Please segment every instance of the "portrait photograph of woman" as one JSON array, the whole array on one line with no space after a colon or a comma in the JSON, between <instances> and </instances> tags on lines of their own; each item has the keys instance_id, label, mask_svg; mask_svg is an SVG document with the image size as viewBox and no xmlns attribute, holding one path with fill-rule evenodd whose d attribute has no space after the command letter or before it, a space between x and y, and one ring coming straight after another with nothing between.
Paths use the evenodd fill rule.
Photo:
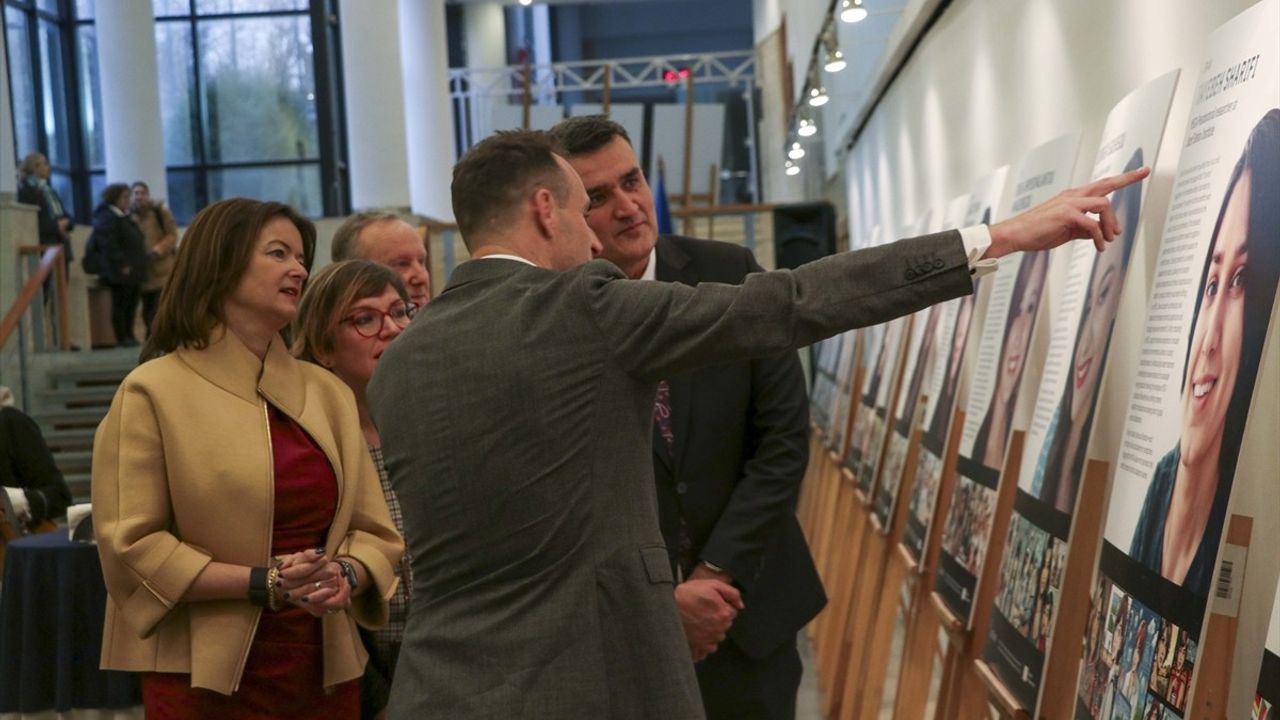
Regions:
<instances>
[{"instance_id":1,"label":"portrait photograph of woman","mask_svg":"<svg viewBox=\"0 0 1280 720\"><path fill-rule=\"evenodd\" d=\"M1144 183L1139 182L1117 191L1112 198L1113 206L1123 228L1122 234L1095 259L1090 273L1067 376L1058 406L1050 423L1046 441L1038 458L1032 483L1032 493L1061 512L1071 512L1080 481L1102 374L1106 361L1128 264L1137 232ZM1143 166L1143 151L1138 147L1126 164L1125 172Z\"/></svg>"},{"instance_id":2,"label":"portrait photograph of woman","mask_svg":"<svg viewBox=\"0 0 1280 720\"><path fill-rule=\"evenodd\" d=\"M1011 297L996 374L995 390L973 445L973 457L988 468L1001 469L1014 412L1018 390L1026 363L1026 356L1030 345L1048 271L1049 254L1045 252L1027 253L1019 267Z\"/></svg>"},{"instance_id":3,"label":"portrait photograph of woman","mask_svg":"<svg viewBox=\"0 0 1280 720\"><path fill-rule=\"evenodd\" d=\"M1129 555L1144 566L1201 598L1207 596L1240 448L1280 274L1280 205L1275 201L1280 187L1280 109L1271 109L1254 127L1226 185L1199 278L1181 386L1181 431L1177 442L1156 464L1130 545Z\"/></svg>"}]
</instances>

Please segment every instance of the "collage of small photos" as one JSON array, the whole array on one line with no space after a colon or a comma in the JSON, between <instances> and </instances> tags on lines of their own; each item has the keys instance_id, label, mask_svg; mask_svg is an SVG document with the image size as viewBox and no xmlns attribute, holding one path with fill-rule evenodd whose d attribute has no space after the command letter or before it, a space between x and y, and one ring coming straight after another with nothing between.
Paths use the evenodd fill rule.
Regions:
<instances>
[{"instance_id":1,"label":"collage of small photos","mask_svg":"<svg viewBox=\"0 0 1280 720\"><path fill-rule=\"evenodd\" d=\"M1185 630L1157 615L1104 577L1100 581L1088 627L1075 717L1114 720L1181 720L1185 711L1197 650L1197 643Z\"/></svg>"},{"instance_id":2,"label":"collage of small photos","mask_svg":"<svg viewBox=\"0 0 1280 720\"><path fill-rule=\"evenodd\" d=\"M1065 567L1067 545L1015 513L1012 518L1001 573L999 590L995 600L997 607L1010 623L1043 654L1052 628L1054 610L1058 599Z\"/></svg>"},{"instance_id":3,"label":"collage of small photos","mask_svg":"<svg viewBox=\"0 0 1280 720\"><path fill-rule=\"evenodd\" d=\"M996 496L993 490L962 476L957 480L952 501L953 505L948 515L941 542L944 550L972 575L976 576L980 572L994 517Z\"/></svg>"}]
</instances>

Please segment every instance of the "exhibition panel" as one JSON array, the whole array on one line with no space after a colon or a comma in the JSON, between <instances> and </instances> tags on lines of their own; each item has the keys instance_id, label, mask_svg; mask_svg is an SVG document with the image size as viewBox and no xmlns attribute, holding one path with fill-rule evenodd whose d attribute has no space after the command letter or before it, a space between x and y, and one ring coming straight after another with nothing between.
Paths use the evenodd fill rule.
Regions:
<instances>
[{"instance_id":1,"label":"exhibition panel","mask_svg":"<svg viewBox=\"0 0 1280 720\"><path fill-rule=\"evenodd\" d=\"M951 507L943 529L943 556L935 589L957 616L972 627L975 595L993 530L997 525L996 508L1006 450L1014 425L1023 378L1029 372L1037 379L1040 357L1029 358L1034 351L1032 340L1039 324L1051 253L1021 253L1003 258L992 282L991 301L983 326L966 413ZM1038 204L1070 186L1079 136L1073 134L1056 138L1029 151L1013 173L1013 194L998 214L1001 219Z\"/></svg>"},{"instance_id":2,"label":"exhibition panel","mask_svg":"<svg viewBox=\"0 0 1280 720\"><path fill-rule=\"evenodd\" d=\"M1069 245L1067 278L1060 294L1059 310L1051 320L1049 348L1023 455L1014 513L1000 566L999 585L984 657L1024 708L1036 709L1043 665L1061 592L1077 490L1084 473L1084 461L1116 315L1126 283L1132 251L1136 242L1147 181L1116 192L1112 199L1123 233L1100 254L1088 240ZM1090 177L1096 179L1154 163L1179 72L1172 71L1130 93L1110 113Z\"/></svg>"}]
</instances>

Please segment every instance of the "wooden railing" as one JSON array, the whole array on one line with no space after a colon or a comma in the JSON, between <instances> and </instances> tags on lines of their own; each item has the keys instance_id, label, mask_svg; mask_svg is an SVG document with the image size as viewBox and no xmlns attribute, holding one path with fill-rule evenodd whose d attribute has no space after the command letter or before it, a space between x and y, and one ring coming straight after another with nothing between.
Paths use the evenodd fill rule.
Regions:
<instances>
[{"instance_id":1,"label":"wooden railing","mask_svg":"<svg viewBox=\"0 0 1280 720\"><path fill-rule=\"evenodd\" d=\"M63 247L59 245L42 245L38 246L19 246L18 256L40 255L39 265L27 279L14 302L0 321L0 349L6 345L12 333L18 329L23 317L29 310L36 298L42 294L42 285L52 272L55 279L55 298L58 348L63 351L70 350L70 333L66 299L67 295L67 278Z\"/></svg>"}]
</instances>

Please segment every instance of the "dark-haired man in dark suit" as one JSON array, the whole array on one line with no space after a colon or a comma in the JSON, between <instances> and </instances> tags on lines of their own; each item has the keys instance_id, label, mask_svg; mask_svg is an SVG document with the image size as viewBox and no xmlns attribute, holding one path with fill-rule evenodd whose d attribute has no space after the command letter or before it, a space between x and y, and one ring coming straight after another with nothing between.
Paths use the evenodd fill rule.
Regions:
<instances>
[{"instance_id":1,"label":"dark-haired man in dark suit","mask_svg":"<svg viewBox=\"0 0 1280 720\"><path fill-rule=\"evenodd\" d=\"M802 670L795 635L823 606L827 599L793 510L807 463L807 400L803 374L795 352L780 355L709 368L670 378L660 389L655 415L653 453L661 530L679 583L675 592L708 718L792 718ZM567 119L552 130L583 180L591 201L588 221L604 248L602 257L615 263L628 277L696 285L701 282L740 284L748 274L762 270L749 250L732 244L657 234L654 201L624 128L601 115ZM727 587L741 591L740 614Z\"/></svg>"}]
</instances>

